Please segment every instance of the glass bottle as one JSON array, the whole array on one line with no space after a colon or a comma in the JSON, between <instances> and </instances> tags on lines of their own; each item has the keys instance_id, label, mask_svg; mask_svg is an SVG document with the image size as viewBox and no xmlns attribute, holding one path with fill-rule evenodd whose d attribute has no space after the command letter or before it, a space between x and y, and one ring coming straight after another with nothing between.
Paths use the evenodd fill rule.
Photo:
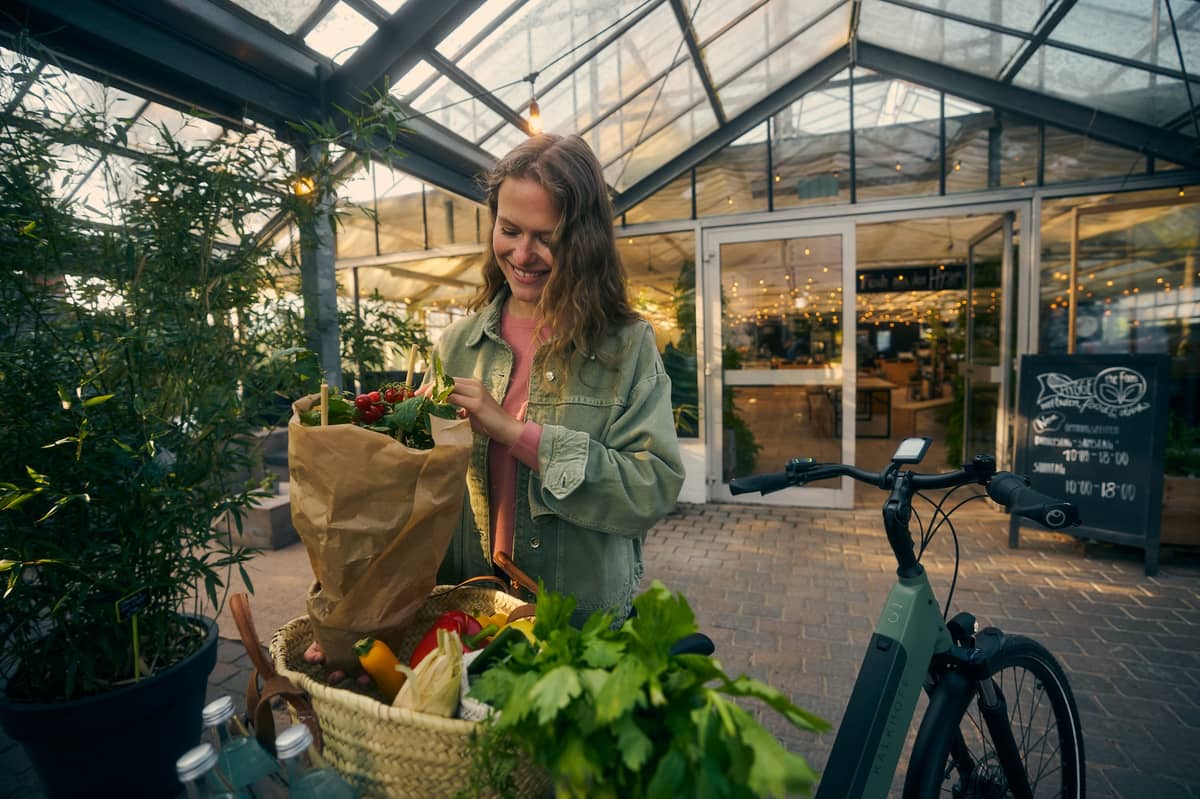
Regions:
<instances>
[{"instance_id":1,"label":"glass bottle","mask_svg":"<svg viewBox=\"0 0 1200 799\"><path fill-rule=\"evenodd\" d=\"M277 769L276 761L240 723L236 716L233 700L227 695L205 705L202 715L203 722L211 737L211 742L218 754L218 769L227 779L238 799L245 799L275 795L279 792L271 792L269 783Z\"/></svg>"},{"instance_id":2,"label":"glass bottle","mask_svg":"<svg viewBox=\"0 0 1200 799\"><path fill-rule=\"evenodd\" d=\"M216 769L218 758L216 750L211 743L204 742L186 752L176 760L176 769L178 778L183 785L187 799L233 799L233 795L227 791Z\"/></svg>"},{"instance_id":3,"label":"glass bottle","mask_svg":"<svg viewBox=\"0 0 1200 799\"><path fill-rule=\"evenodd\" d=\"M278 735L276 742L276 752L285 772L288 783L288 796L292 799L358 799L358 793L338 772L329 766L319 765L319 756L312 747L313 737L309 729L302 724L295 724Z\"/></svg>"}]
</instances>

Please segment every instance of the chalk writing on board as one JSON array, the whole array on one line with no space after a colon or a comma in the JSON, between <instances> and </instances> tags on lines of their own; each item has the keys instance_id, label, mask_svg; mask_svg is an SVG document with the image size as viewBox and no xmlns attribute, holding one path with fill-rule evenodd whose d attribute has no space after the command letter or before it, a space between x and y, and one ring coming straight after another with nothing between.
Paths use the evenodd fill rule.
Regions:
<instances>
[{"instance_id":1,"label":"chalk writing on board","mask_svg":"<svg viewBox=\"0 0 1200 799\"><path fill-rule=\"evenodd\" d=\"M1041 391L1036 400L1037 407L1043 411L1054 409L1070 409L1078 411L1095 411L1112 418L1131 416L1148 410L1151 405L1143 400L1149 387L1145 376L1133 369L1126 367L1113 367L1101 370L1095 377L1073 378L1058 372L1045 373L1037 375ZM1043 424L1051 420L1044 415L1039 417ZM1035 431L1039 424L1035 419Z\"/></svg>"}]
</instances>

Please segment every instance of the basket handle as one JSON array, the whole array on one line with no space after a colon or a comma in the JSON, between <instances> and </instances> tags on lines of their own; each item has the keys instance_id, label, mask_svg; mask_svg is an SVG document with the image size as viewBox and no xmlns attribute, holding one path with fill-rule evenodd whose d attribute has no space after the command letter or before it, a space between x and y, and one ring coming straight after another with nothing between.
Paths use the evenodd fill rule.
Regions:
<instances>
[{"instance_id":1,"label":"basket handle","mask_svg":"<svg viewBox=\"0 0 1200 799\"><path fill-rule=\"evenodd\" d=\"M298 720L308 726L319 750L323 745L319 722L307 692L297 687L285 677L278 674L273 664L263 651L250 610L248 596L243 591L230 595L229 603L241 640L254 666L246 687L246 713L254 728L255 735L261 745L271 754L275 755L275 722L270 700L280 696L292 707ZM264 681L260 690L259 683L260 678Z\"/></svg>"}]
</instances>

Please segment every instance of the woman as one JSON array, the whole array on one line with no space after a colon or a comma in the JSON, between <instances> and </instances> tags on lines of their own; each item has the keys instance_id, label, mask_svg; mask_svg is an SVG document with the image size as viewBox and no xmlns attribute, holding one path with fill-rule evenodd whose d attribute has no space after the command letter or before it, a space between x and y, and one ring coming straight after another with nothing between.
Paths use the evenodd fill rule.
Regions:
<instances>
[{"instance_id":1,"label":"woman","mask_svg":"<svg viewBox=\"0 0 1200 799\"><path fill-rule=\"evenodd\" d=\"M684 478L670 402L670 384L657 349L652 328L631 308L612 226L613 212L599 162L581 137L542 135L524 141L495 166L486 183L493 230L483 269L484 284L470 306L476 313L449 326L435 348L456 387L448 400L462 408L476 434L462 519L439 573L439 583L456 583L471 576L494 573L494 554L507 553L518 568L552 590L577 597L574 621L579 624L596 609L608 609L625 618L643 571L642 546L648 529L673 508Z\"/></svg>"}]
</instances>

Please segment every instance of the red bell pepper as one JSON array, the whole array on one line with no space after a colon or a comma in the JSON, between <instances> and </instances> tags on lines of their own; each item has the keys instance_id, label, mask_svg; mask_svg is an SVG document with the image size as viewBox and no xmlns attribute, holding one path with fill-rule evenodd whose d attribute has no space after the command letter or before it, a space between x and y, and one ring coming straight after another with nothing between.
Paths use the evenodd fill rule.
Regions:
<instances>
[{"instance_id":1,"label":"red bell pepper","mask_svg":"<svg viewBox=\"0 0 1200 799\"><path fill-rule=\"evenodd\" d=\"M414 670L424 657L437 648L437 633L440 628L458 633L463 645L463 652L472 651L478 644L476 637L484 629L477 619L463 611L457 610L451 610L445 612L436 619L414 650L409 664Z\"/></svg>"}]
</instances>

